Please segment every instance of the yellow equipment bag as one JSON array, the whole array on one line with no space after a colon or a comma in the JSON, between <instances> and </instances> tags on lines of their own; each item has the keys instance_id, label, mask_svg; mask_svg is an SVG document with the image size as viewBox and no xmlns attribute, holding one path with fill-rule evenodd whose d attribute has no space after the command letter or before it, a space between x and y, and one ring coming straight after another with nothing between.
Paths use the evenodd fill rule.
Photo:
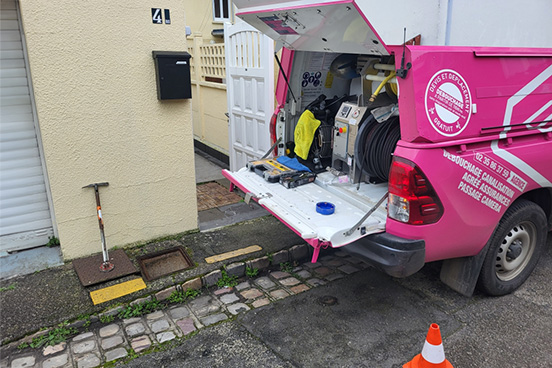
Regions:
<instances>
[{"instance_id":1,"label":"yellow equipment bag","mask_svg":"<svg viewBox=\"0 0 552 368\"><path fill-rule=\"evenodd\" d=\"M313 113L306 109L300 117L297 125L294 132L295 147L294 152L300 157L305 160L307 159L311 145L313 141L316 129L320 126L321 122L315 118Z\"/></svg>"}]
</instances>

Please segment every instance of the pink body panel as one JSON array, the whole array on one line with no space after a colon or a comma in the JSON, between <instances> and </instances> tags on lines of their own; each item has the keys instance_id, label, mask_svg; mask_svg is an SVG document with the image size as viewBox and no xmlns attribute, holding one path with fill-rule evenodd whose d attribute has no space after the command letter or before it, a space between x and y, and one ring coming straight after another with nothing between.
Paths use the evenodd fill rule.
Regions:
<instances>
[{"instance_id":1,"label":"pink body panel","mask_svg":"<svg viewBox=\"0 0 552 368\"><path fill-rule=\"evenodd\" d=\"M280 61L282 68L279 72L277 81L275 94L277 105L275 112L277 113L283 107L284 107L288 89L285 79L283 75L282 69L286 76L290 75L293 59L294 51L289 50L285 48L282 48L281 59Z\"/></svg>"},{"instance_id":2,"label":"pink body panel","mask_svg":"<svg viewBox=\"0 0 552 368\"><path fill-rule=\"evenodd\" d=\"M408 142L449 142L461 139L477 138L485 140L498 137L503 125L512 125L549 120L552 112L552 49L451 47L437 46L407 46L405 60L413 64L405 79L399 79L400 94L399 103L401 122L401 138ZM394 47L396 67L399 68L403 47Z\"/></svg>"},{"instance_id":3,"label":"pink body panel","mask_svg":"<svg viewBox=\"0 0 552 368\"><path fill-rule=\"evenodd\" d=\"M404 52L405 62L412 65L405 79L398 78L401 139L394 154L408 159L420 167L429 180L443 204L444 212L442 218L435 224L420 226L410 225L387 219L386 232L407 239L424 239L426 246L426 261L430 261L475 255L482 249L510 204L525 193L552 187L552 49L427 46L404 46L383 45L394 56L397 69L401 67L401 58ZM284 105L288 87L280 73L276 90L278 105L277 111ZM294 52L284 49L282 56L283 71L289 76ZM318 250L321 245L317 239L304 239ZM359 10L364 19L379 39L376 31Z\"/></svg>"},{"instance_id":4,"label":"pink body panel","mask_svg":"<svg viewBox=\"0 0 552 368\"><path fill-rule=\"evenodd\" d=\"M551 131L552 103L552 50L407 46L406 60L413 64L406 79L399 79L400 94L399 105L401 120L401 140L394 154L415 162L427 176L443 203L444 215L437 223L423 226L413 226L387 219L386 232L405 238L426 240L426 261L474 255L482 249L509 205L522 194L544 187L552 188L552 135ZM396 54L402 51L402 47L396 47Z\"/></svg>"},{"instance_id":5,"label":"pink body panel","mask_svg":"<svg viewBox=\"0 0 552 368\"><path fill-rule=\"evenodd\" d=\"M420 226L409 225L388 219L386 225L386 232L408 239L424 239L426 244L426 261L475 255L482 249L509 205L522 194L543 187L552 187L552 166L549 161L552 156L552 142L544 135L525 137L514 140L511 146L506 148L502 143L497 144L499 149L503 148L523 162L527 163L547 180L548 184L540 183L514 164L494 153L491 142L468 145L464 152L458 152L458 147L425 149L405 148L400 141L394 155L406 158L416 163L428 178L443 204L444 213L441 219L435 224Z\"/></svg>"},{"instance_id":6,"label":"pink body panel","mask_svg":"<svg viewBox=\"0 0 552 368\"><path fill-rule=\"evenodd\" d=\"M443 204L444 216L434 225L414 226L387 219L386 232L408 239L424 239L426 243L426 261L475 255L482 249L509 205L522 194L543 187L552 187L552 131L551 127L552 102L552 50L407 46L406 61L413 64L406 79L399 79L400 95L399 102L402 138L394 154L415 162L428 177ZM444 104L444 118L450 121L457 118L460 126L450 133L446 131L448 122L442 120L443 130L428 121L431 114L426 107L435 107L435 99L443 96L451 98L460 97L452 102L469 104L469 108L454 109ZM449 74L438 83L434 83L435 90L444 85L442 95L433 94L434 100L428 98L432 81L442 70ZM280 105L284 101L287 88L280 75L277 97ZM283 69L291 68L292 54L286 49L288 57ZM537 123L510 128L505 126L531 122ZM395 53L402 52L402 47L395 47ZM513 138L510 145L507 139L498 140L507 137ZM519 98L511 97L516 93L524 96Z\"/></svg>"}]
</instances>

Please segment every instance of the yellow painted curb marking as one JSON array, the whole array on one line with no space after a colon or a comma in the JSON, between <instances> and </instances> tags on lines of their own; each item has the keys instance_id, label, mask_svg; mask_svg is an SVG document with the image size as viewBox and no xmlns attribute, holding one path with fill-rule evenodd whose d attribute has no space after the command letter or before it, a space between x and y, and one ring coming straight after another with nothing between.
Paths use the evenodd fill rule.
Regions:
<instances>
[{"instance_id":1,"label":"yellow painted curb marking","mask_svg":"<svg viewBox=\"0 0 552 368\"><path fill-rule=\"evenodd\" d=\"M205 258L206 263L213 263L217 262L236 257L242 255L251 253L262 250L262 247L261 247L257 245L253 245L248 247L228 252L220 254Z\"/></svg>"},{"instance_id":2,"label":"yellow painted curb marking","mask_svg":"<svg viewBox=\"0 0 552 368\"><path fill-rule=\"evenodd\" d=\"M95 305L121 297L146 288L146 286L142 278L138 278L115 285L100 289L90 292L90 296L94 305Z\"/></svg>"}]
</instances>

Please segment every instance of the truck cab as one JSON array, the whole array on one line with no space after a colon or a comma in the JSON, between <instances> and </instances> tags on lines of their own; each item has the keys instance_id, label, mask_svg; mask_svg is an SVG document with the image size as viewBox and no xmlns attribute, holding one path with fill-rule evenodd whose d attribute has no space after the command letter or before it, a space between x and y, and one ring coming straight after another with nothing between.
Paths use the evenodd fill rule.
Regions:
<instances>
[{"instance_id":1,"label":"truck cab","mask_svg":"<svg viewBox=\"0 0 552 368\"><path fill-rule=\"evenodd\" d=\"M439 1L426 0L415 4L403 4L392 12L373 1L303 1L237 0L238 16L276 41L283 49L277 61L281 68L272 133L273 157L260 159L235 172L223 171L226 177L314 247L312 262L316 262L321 248L339 248L357 256L394 277L406 277L420 270L426 262L442 261L441 280L460 293L471 296L476 285L490 295L504 295L518 288L534 269L552 226L552 49L543 34L552 31L550 23L543 20L536 37L498 40L493 34L462 28L469 24L469 12L442 8ZM503 25L497 14L475 2L469 11L477 10ZM486 27L497 32L491 21Z\"/></svg>"}]
</instances>

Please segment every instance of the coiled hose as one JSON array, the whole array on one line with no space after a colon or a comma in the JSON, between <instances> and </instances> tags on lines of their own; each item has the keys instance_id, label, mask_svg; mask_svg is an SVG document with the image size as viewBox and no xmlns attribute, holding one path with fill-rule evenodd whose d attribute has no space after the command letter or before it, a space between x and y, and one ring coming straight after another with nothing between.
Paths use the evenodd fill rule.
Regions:
<instances>
[{"instance_id":1,"label":"coiled hose","mask_svg":"<svg viewBox=\"0 0 552 368\"><path fill-rule=\"evenodd\" d=\"M388 180L390 165L391 167L392 155L400 137L399 117L393 117L379 124L371 114L360 128L355 146L356 165L363 173L367 175L372 182L384 182Z\"/></svg>"}]
</instances>

